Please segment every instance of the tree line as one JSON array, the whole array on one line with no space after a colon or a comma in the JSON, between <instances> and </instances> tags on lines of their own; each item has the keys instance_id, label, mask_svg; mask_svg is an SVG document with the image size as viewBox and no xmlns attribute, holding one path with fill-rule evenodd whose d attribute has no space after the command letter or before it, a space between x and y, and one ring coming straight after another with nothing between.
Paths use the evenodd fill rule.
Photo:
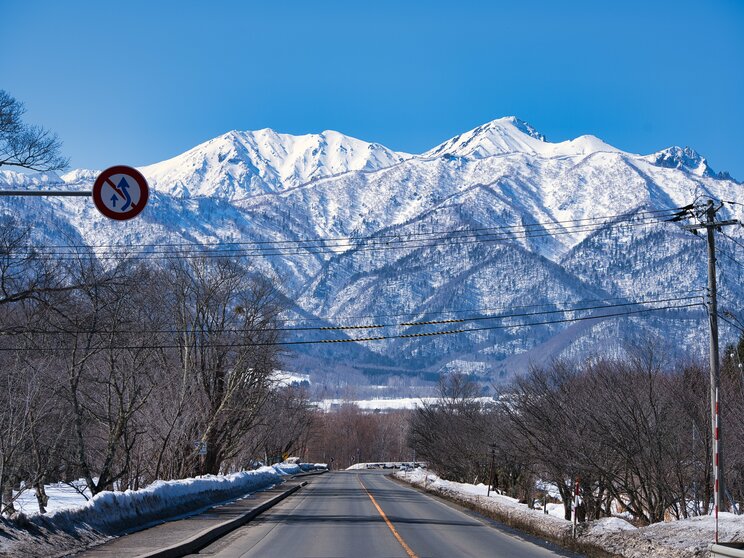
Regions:
<instances>
[{"instance_id":1,"label":"tree line","mask_svg":"<svg viewBox=\"0 0 744 558\"><path fill-rule=\"evenodd\" d=\"M14 499L21 488L34 489L41 513L49 503L44 484L82 478L93 496L103 490L137 488L157 479L174 479L251 467L259 459L281 459L280 455L305 450L312 420L307 394L301 388L278 385L273 377L280 358L278 317L284 306L275 285L242 264L223 258L167 258L156 261L124 261L105 267L89 251L54 257L30 246L29 232L7 217L0 222L0 490L3 515L15 513Z\"/></svg>"},{"instance_id":2,"label":"tree line","mask_svg":"<svg viewBox=\"0 0 744 558\"><path fill-rule=\"evenodd\" d=\"M356 404L348 402L329 412L317 412L314 424L314 433L310 440L309 455L313 461L326 463L334 469L343 469L358 463L411 461L412 457L412 450L406 441L409 425L410 410L398 410L385 412L361 410Z\"/></svg>"},{"instance_id":3,"label":"tree line","mask_svg":"<svg viewBox=\"0 0 744 558\"><path fill-rule=\"evenodd\" d=\"M492 404L482 404L473 399L477 387L464 376L443 377L440 402L418 408L412 415L409 441L421 458L443 477L461 482L491 482L495 489L532 506L547 496L546 485L556 486L564 505L565 519L570 519L575 482L579 483L580 501L578 512L579 520L593 520L627 510L639 525L706 514L712 511L711 416L708 368L696 363L666 367L652 350L624 359L592 359L583 363L560 361L530 371L501 391ZM726 495L727 508L738 511L744 501L744 380L740 359L744 351L744 336L739 343L726 349L722 369Z\"/></svg>"}]
</instances>

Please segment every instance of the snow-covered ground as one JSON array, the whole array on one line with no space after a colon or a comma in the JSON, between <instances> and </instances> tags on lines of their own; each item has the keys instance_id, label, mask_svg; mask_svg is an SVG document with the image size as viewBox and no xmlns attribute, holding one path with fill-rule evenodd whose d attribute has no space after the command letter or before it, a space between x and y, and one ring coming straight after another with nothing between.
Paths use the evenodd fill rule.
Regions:
<instances>
[{"instance_id":1,"label":"snow-covered ground","mask_svg":"<svg viewBox=\"0 0 744 558\"><path fill-rule=\"evenodd\" d=\"M280 386L287 386L298 385L306 383L310 383L310 374L301 374L296 372L280 370L275 370L271 378L275 382Z\"/></svg>"},{"instance_id":2,"label":"snow-covered ground","mask_svg":"<svg viewBox=\"0 0 744 558\"><path fill-rule=\"evenodd\" d=\"M47 515L51 517L56 512L96 507L98 500L105 498L111 494L115 495L121 505L126 506L126 499L150 498L144 495L157 493L159 499L171 499L169 494L176 494L179 498L186 494L215 490L224 490L227 486L246 487L249 491L255 486L261 485L258 489L263 488L270 479L273 485L281 481L280 477L299 473L302 469L297 465L284 463L251 471L222 476L206 475L195 478L172 481L157 481L138 491L129 490L122 492L104 492L92 498L90 492L82 479L67 483L53 483L44 486L49 499L47 506ZM38 504L33 490L23 490L17 497L14 504L17 509L27 515L38 514Z\"/></svg>"},{"instance_id":3,"label":"snow-covered ground","mask_svg":"<svg viewBox=\"0 0 744 558\"><path fill-rule=\"evenodd\" d=\"M335 409L345 404L353 404L364 410L394 410L413 409L423 405L436 403L440 399L435 397L421 397L417 398L380 398L361 400L325 399L313 403L320 409L327 412ZM486 403L493 403L493 398L489 397L481 397L476 400Z\"/></svg>"},{"instance_id":4,"label":"snow-covered ground","mask_svg":"<svg viewBox=\"0 0 744 558\"><path fill-rule=\"evenodd\" d=\"M45 489L49 500L46 507L47 513L51 513L62 510L84 505L91 497L90 491L87 488L83 478L69 483L54 483L45 485ZM21 491L20 494L16 493L16 499L13 504L18 510L28 515L38 513L38 504L34 491L31 489Z\"/></svg>"},{"instance_id":5,"label":"snow-covered ground","mask_svg":"<svg viewBox=\"0 0 744 558\"><path fill-rule=\"evenodd\" d=\"M34 545L54 544L63 548L78 548L82 545L101 542L109 537L156 523L199 512L213 506L281 483L286 476L300 473L315 466L282 463L277 465L225 475L206 475L182 480L156 481L140 490L102 492L88 499L72 486L61 484L48 485L49 512L43 515L33 512L37 509L33 492L22 493L17 502L27 516L17 524L0 518L0 530L14 534L10 538L0 537L0 555L35 555ZM31 531L48 533L43 537L29 535ZM79 480L74 486L81 487ZM20 544L24 550L17 549Z\"/></svg>"},{"instance_id":6,"label":"snow-covered ground","mask_svg":"<svg viewBox=\"0 0 744 558\"><path fill-rule=\"evenodd\" d=\"M374 462L356 463L346 468L346 470L376 469L399 469L403 467L412 467L412 461L405 462L397 461L389 461L387 462ZM417 465L422 465L423 462L417 461ZM424 462L422 466L426 466Z\"/></svg>"},{"instance_id":7,"label":"snow-covered ground","mask_svg":"<svg viewBox=\"0 0 744 558\"><path fill-rule=\"evenodd\" d=\"M600 550L610 554L627 558L700 558L708 556L708 549L714 538L715 520L712 516L702 516L684 520L664 522L638 528L621 517L610 517L580 525L577 541L579 548ZM459 501L507 523L559 542L568 540L571 536L571 523L563 518L563 504L549 505L547 515L541 510L532 509L514 499L493 492L487 497L487 486L482 484L476 485L447 481L424 469L419 468L412 471L400 471L394 474L397 478L428 490ZM719 518L719 541L724 542L744 541L744 517L729 513L720 513Z\"/></svg>"}]
</instances>

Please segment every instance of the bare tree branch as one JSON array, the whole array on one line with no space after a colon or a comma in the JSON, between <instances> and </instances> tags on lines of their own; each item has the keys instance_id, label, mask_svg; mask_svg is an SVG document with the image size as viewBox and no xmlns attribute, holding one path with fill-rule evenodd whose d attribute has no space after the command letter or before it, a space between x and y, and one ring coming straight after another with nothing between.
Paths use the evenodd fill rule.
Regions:
<instances>
[{"instance_id":1,"label":"bare tree branch","mask_svg":"<svg viewBox=\"0 0 744 558\"><path fill-rule=\"evenodd\" d=\"M54 133L40 126L25 124L22 119L25 109L23 105L4 90L0 90L0 166L13 166L38 171L50 171L61 170L69 166L69 159L61 155L62 142Z\"/></svg>"}]
</instances>

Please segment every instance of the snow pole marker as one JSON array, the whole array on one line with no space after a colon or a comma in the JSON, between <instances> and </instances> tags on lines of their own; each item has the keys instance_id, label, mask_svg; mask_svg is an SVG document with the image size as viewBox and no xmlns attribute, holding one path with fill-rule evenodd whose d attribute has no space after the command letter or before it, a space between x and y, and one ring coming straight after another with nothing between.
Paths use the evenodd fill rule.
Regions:
<instances>
[{"instance_id":1,"label":"snow pole marker","mask_svg":"<svg viewBox=\"0 0 744 558\"><path fill-rule=\"evenodd\" d=\"M574 499L572 513L572 524L573 522L572 530L572 534L573 538L576 538L577 530L577 520L579 500L579 477L577 477L575 481L574 490Z\"/></svg>"}]
</instances>

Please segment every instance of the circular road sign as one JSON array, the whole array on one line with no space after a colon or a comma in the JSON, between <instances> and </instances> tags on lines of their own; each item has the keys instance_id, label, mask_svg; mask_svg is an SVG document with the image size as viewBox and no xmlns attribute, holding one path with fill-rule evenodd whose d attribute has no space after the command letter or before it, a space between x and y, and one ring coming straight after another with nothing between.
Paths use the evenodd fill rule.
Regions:
<instances>
[{"instance_id":1,"label":"circular road sign","mask_svg":"<svg viewBox=\"0 0 744 558\"><path fill-rule=\"evenodd\" d=\"M105 216L112 219L121 221L133 218L140 214L147 202L149 194L149 188L146 180L140 172L130 166L118 165L104 170L95 181L92 192L93 201L97 209Z\"/></svg>"}]
</instances>

